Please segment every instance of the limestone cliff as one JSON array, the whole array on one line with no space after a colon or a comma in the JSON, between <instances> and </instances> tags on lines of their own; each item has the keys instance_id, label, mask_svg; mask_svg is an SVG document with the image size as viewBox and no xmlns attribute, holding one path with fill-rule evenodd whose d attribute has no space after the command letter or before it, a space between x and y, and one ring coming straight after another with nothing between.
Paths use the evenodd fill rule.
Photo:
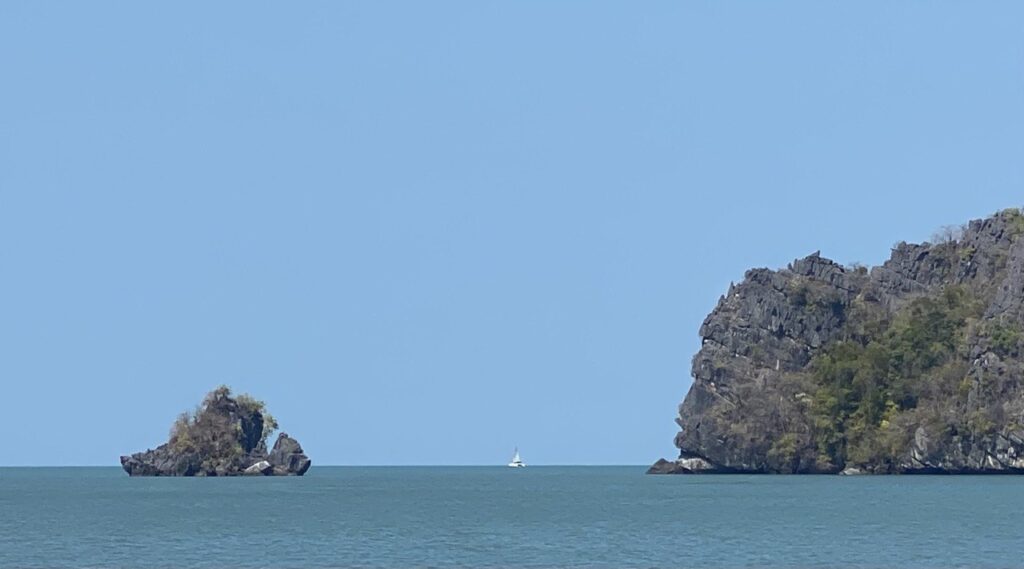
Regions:
<instances>
[{"instance_id":1,"label":"limestone cliff","mask_svg":"<svg viewBox=\"0 0 1024 569\"><path fill-rule=\"evenodd\" d=\"M904 473L1024 472L1024 357L1021 350L1024 322L1024 217L1014 208L942 233L933 243L896 245L889 260L874 269L844 267L815 253L780 270L753 269L721 299L701 327L702 347L692 361L693 384L679 409L678 460L656 462L651 473L728 472L828 473L839 472Z\"/></svg>"},{"instance_id":2,"label":"limestone cliff","mask_svg":"<svg viewBox=\"0 0 1024 569\"><path fill-rule=\"evenodd\" d=\"M298 442L284 433L280 434L272 450L267 453L267 437L276 429L277 423L267 412L263 403L244 394L233 398L228 387L222 386L209 394L196 412L182 414L172 427L170 441L156 448L120 458L122 466L130 476L180 476L303 475L312 464Z\"/></svg>"}]
</instances>

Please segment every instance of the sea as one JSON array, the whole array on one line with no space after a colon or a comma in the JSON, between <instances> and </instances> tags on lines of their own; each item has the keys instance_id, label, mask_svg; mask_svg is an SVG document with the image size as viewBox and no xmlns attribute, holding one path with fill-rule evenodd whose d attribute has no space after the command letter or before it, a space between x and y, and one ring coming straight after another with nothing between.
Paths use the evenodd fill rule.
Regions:
<instances>
[{"instance_id":1,"label":"sea","mask_svg":"<svg viewBox=\"0 0 1024 569\"><path fill-rule=\"evenodd\" d=\"M314 467L302 478L130 478L117 468L0 468L0 568L297 568L877 568L989 568L1024 567L1024 476L912 476L866 477L757 475L646 476L643 466L585 467Z\"/></svg>"}]
</instances>

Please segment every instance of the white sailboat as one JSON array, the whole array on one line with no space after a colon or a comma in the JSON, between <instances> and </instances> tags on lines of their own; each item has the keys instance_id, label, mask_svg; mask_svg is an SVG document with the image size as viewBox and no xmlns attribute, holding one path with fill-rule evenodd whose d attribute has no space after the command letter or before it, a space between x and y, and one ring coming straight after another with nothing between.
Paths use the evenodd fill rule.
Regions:
<instances>
[{"instance_id":1,"label":"white sailboat","mask_svg":"<svg viewBox=\"0 0 1024 569\"><path fill-rule=\"evenodd\" d=\"M522 461L517 447L515 447L514 455L511 461L507 466L510 468L523 468L527 465Z\"/></svg>"}]
</instances>

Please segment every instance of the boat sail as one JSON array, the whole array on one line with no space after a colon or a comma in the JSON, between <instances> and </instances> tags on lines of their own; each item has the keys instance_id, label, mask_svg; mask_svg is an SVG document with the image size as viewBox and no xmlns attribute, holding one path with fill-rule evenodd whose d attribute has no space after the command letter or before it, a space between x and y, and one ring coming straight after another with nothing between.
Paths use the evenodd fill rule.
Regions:
<instances>
[{"instance_id":1,"label":"boat sail","mask_svg":"<svg viewBox=\"0 0 1024 569\"><path fill-rule=\"evenodd\" d=\"M516 446L514 453L514 455L511 461L507 466L511 468L522 468L526 467L526 464L522 462L519 452Z\"/></svg>"}]
</instances>

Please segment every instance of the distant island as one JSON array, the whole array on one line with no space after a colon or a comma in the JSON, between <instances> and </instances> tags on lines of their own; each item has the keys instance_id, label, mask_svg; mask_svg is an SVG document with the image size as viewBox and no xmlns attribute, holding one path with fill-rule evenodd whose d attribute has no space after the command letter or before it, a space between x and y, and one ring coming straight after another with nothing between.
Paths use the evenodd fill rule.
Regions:
<instances>
[{"instance_id":1,"label":"distant island","mask_svg":"<svg viewBox=\"0 0 1024 569\"><path fill-rule=\"evenodd\" d=\"M231 476L248 475L301 476L309 469L311 462L298 442L283 432L279 435L272 449L267 452L267 439L277 428L277 422L266 410L264 403L245 394L233 397L228 386L221 386L207 395L200 407L194 413L182 413L172 427L169 441L156 448L120 458L121 465L130 476Z\"/></svg>"},{"instance_id":2,"label":"distant island","mask_svg":"<svg viewBox=\"0 0 1024 569\"><path fill-rule=\"evenodd\" d=\"M946 227L925 244L897 243L889 260L879 267L842 266L815 253L780 270L754 269L728 291L701 326L702 347L692 361L693 383L679 410L678 459L657 461L648 473L1024 473L1024 215L1019 209L1008 209L961 227Z\"/></svg>"}]
</instances>

